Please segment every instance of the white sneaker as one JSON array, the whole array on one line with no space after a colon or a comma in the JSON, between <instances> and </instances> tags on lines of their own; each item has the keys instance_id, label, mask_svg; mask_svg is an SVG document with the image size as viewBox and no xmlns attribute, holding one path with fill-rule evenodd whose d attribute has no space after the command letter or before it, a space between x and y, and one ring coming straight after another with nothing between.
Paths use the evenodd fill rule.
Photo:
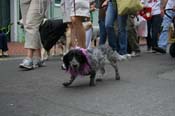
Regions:
<instances>
[{"instance_id":1,"label":"white sneaker","mask_svg":"<svg viewBox=\"0 0 175 116\"><path fill-rule=\"evenodd\" d=\"M21 64L18 66L21 68L29 70L33 69L33 63L32 59L28 58L25 58Z\"/></svg>"},{"instance_id":2,"label":"white sneaker","mask_svg":"<svg viewBox=\"0 0 175 116\"><path fill-rule=\"evenodd\" d=\"M131 54L126 54L121 56L125 56L127 59L131 59Z\"/></svg>"},{"instance_id":3,"label":"white sneaker","mask_svg":"<svg viewBox=\"0 0 175 116\"><path fill-rule=\"evenodd\" d=\"M127 57L124 55L120 55L117 51L116 54L117 58L119 61L126 60L127 60Z\"/></svg>"},{"instance_id":4,"label":"white sneaker","mask_svg":"<svg viewBox=\"0 0 175 116\"><path fill-rule=\"evenodd\" d=\"M134 50L131 54L131 57L135 57L140 56L140 52L136 52Z\"/></svg>"},{"instance_id":5,"label":"white sneaker","mask_svg":"<svg viewBox=\"0 0 175 116\"><path fill-rule=\"evenodd\" d=\"M47 65L45 63L44 60L37 59L34 64L33 66L34 68L43 67Z\"/></svg>"}]
</instances>

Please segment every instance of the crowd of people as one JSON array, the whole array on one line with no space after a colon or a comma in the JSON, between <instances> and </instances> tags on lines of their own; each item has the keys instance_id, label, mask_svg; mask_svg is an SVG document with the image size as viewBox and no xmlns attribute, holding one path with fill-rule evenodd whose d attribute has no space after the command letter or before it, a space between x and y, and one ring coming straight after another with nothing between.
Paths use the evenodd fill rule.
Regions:
<instances>
[{"instance_id":1,"label":"crowd of people","mask_svg":"<svg viewBox=\"0 0 175 116\"><path fill-rule=\"evenodd\" d=\"M111 48L117 53L119 60L124 60L133 56L139 56L141 52L139 46L139 38L146 38L147 42L147 51L149 52L156 53L154 52L166 53L166 48L168 44L168 30L170 26L175 15L175 0L141 0L145 8L151 8L151 19L146 19L140 15L140 11L133 14L129 14L119 15L116 0L99 0L99 14L98 18L100 34L99 45L102 45L108 43ZM21 0L20 2L25 32L25 47L27 50L27 56L20 65L20 68L33 69L34 65L38 67L45 65L41 59L41 49L42 47L39 32L39 26L44 18L46 13L49 0ZM96 9L94 0L61 0L61 5L63 13L63 21L67 23L71 29L71 47L78 47L88 49L90 44L91 36L93 29L93 25L89 30L85 30L83 23L87 21L93 22L93 13ZM34 54L36 55L36 62L33 64ZM144 35L139 33L144 30ZM145 28L139 28L143 26Z\"/></svg>"}]
</instances>

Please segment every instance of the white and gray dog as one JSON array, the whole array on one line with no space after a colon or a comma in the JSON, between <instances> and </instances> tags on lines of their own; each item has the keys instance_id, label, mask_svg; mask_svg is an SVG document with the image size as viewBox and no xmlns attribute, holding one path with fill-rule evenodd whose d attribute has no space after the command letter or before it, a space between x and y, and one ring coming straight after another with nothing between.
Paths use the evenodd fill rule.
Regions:
<instances>
[{"instance_id":1,"label":"white and gray dog","mask_svg":"<svg viewBox=\"0 0 175 116\"><path fill-rule=\"evenodd\" d=\"M66 87L67 87L72 84L72 83L76 78L76 77L80 75L81 76L90 75L90 81L89 85L92 86L93 86L95 85L97 70L98 72L99 70L102 77L105 73L105 69L106 59L108 60L114 69L115 71L115 78L116 80L120 80L120 76L118 71L117 60L117 53L114 51L113 51L111 47L104 45L103 45L98 46L98 47L90 49L77 48L71 49L68 53L64 55L63 60L64 63L66 68L66 71L70 73L71 76L69 81L62 84Z\"/></svg>"}]
</instances>

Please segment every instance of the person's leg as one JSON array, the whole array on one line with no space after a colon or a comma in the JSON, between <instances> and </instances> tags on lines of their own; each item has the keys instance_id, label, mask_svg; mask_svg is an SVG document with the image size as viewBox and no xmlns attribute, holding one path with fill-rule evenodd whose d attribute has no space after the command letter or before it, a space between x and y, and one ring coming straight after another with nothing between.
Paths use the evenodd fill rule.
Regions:
<instances>
[{"instance_id":1,"label":"person's leg","mask_svg":"<svg viewBox=\"0 0 175 116\"><path fill-rule=\"evenodd\" d=\"M72 46L75 47L77 46L82 48L86 48L85 41L85 30L82 23L82 17L76 16L72 16L71 19L72 24L71 28L72 26L71 31L71 35L72 33L71 37L72 41Z\"/></svg>"},{"instance_id":2,"label":"person's leg","mask_svg":"<svg viewBox=\"0 0 175 116\"><path fill-rule=\"evenodd\" d=\"M25 31L26 31L25 36L26 39L25 43L25 47L27 50L27 55L26 59L24 59L23 63L20 64L20 67L30 69L34 68L33 67L33 63L32 59L33 59L34 52L36 52L37 62L35 63L39 66L40 66L41 52L41 43L39 30L39 26L41 23L45 15L47 0L40 1L38 0L26 0L22 1L21 2L21 7L22 15ZM42 7L40 6L43 5Z\"/></svg>"},{"instance_id":3,"label":"person's leg","mask_svg":"<svg viewBox=\"0 0 175 116\"><path fill-rule=\"evenodd\" d=\"M21 0L20 3L21 10L22 16L24 27L24 28L27 34L26 27L26 25L27 21L26 23L27 19L27 16L29 9L31 1L32 0L22 0L24 1ZM27 57L26 55L27 59L32 59L33 57L33 52L34 50L26 48L27 50L27 55L26 53ZM26 33L25 36L26 40L27 38L26 37ZM26 41L25 42L26 44Z\"/></svg>"},{"instance_id":4,"label":"person's leg","mask_svg":"<svg viewBox=\"0 0 175 116\"><path fill-rule=\"evenodd\" d=\"M155 14L152 18L152 46L153 48L158 46L158 39L160 31L161 26L162 18L160 14L156 15Z\"/></svg>"},{"instance_id":5,"label":"person's leg","mask_svg":"<svg viewBox=\"0 0 175 116\"><path fill-rule=\"evenodd\" d=\"M86 29L86 47L87 49L91 48L91 42L93 31L92 27L91 29L90 27L87 31Z\"/></svg>"},{"instance_id":6,"label":"person's leg","mask_svg":"<svg viewBox=\"0 0 175 116\"><path fill-rule=\"evenodd\" d=\"M159 39L158 43L158 47L165 49L166 49L166 48L168 44L168 32L171 22L172 24L172 19L171 19L165 15L164 16L162 24L162 29ZM174 17L175 15L175 13L172 12L174 11L166 11L169 16Z\"/></svg>"},{"instance_id":7,"label":"person's leg","mask_svg":"<svg viewBox=\"0 0 175 116\"><path fill-rule=\"evenodd\" d=\"M117 18L117 12L113 7L112 2L109 2L108 5L106 13L105 24L106 31L107 33L109 46L113 48L111 49L118 51L117 42L117 38L116 34L114 30L114 23Z\"/></svg>"},{"instance_id":8,"label":"person's leg","mask_svg":"<svg viewBox=\"0 0 175 116\"><path fill-rule=\"evenodd\" d=\"M4 52L8 51L8 46L7 45L8 43L6 42L8 42L7 39L6 34L4 33L0 33L0 49Z\"/></svg>"},{"instance_id":9,"label":"person's leg","mask_svg":"<svg viewBox=\"0 0 175 116\"><path fill-rule=\"evenodd\" d=\"M113 7L112 2L109 2L108 5L106 13L105 22L105 26L108 38L108 43L110 47L114 50L117 56L118 60L125 60L126 58L125 56L121 56L118 52L117 39L118 39L116 35L116 33L114 27L115 25L114 24L117 18L117 12L115 8Z\"/></svg>"},{"instance_id":10,"label":"person's leg","mask_svg":"<svg viewBox=\"0 0 175 116\"><path fill-rule=\"evenodd\" d=\"M152 22L153 21L149 20L148 19L147 24L148 36L146 37L147 45L147 51L150 51L152 49L151 46L151 42L152 38L151 33Z\"/></svg>"},{"instance_id":11,"label":"person's leg","mask_svg":"<svg viewBox=\"0 0 175 116\"><path fill-rule=\"evenodd\" d=\"M4 32L3 43L3 50L2 48L3 56L7 57L8 55L9 57L7 50L8 52L8 43L7 38L5 33Z\"/></svg>"},{"instance_id":12,"label":"person's leg","mask_svg":"<svg viewBox=\"0 0 175 116\"><path fill-rule=\"evenodd\" d=\"M41 0L43 1L37 0L31 0L29 9L28 10L26 18L26 37L27 39L25 44L25 48L30 49L28 50L29 52L30 56L31 58L33 54L30 54L30 53L35 52L36 52L36 56L39 58L41 58L41 46L42 48L41 42L39 30L39 27L45 16L47 1L48 0Z\"/></svg>"},{"instance_id":13,"label":"person's leg","mask_svg":"<svg viewBox=\"0 0 175 116\"><path fill-rule=\"evenodd\" d=\"M127 21L127 25L128 29L127 34L128 32L128 48L131 48L129 49L128 49L128 53L129 53L136 52L134 53L138 52L136 53L140 52L139 43L138 44L138 39L135 27L134 26L134 20L133 22L134 19L130 17L129 17Z\"/></svg>"},{"instance_id":14,"label":"person's leg","mask_svg":"<svg viewBox=\"0 0 175 116\"><path fill-rule=\"evenodd\" d=\"M27 15L30 5L31 0L20 0L20 5L22 16L24 26L25 34L25 44L27 39L26 36L27 33L26 28L26 23ZM27 49L27 52L26 57L23 61L19 66L21 67L19 68L32 69L33 67L33 60L32 59L33 55L33 51L29 49L25 48Z\"/></svg>"},{"instance_id":15,"label":"person's leg","mask_svg":"<svg viewBox=\"0 0 175 116\"><path fill-rule=\"evenodd\" d=\"M119 52L122 56L123 55L127 54L127 42L128 44L127 39L127 32L126 28L127 24L127 17L129 16L125 15L123 16L118 16L118 30L119 34L118 32L119 36Z\"/></svg>"},{"instance_id":16,"label":"person's leg","mask_svg":"<svg viewBox=\"0 0 175 116\"><path fill-rule=\"evenodd\" d=\"M105 25L105 20L101 19L103 20L99 19L99 28L100 32L99 35L100 33L100 38L99 45L102 45L106 43L107 35Z\"/></svg>"}]
</instances>

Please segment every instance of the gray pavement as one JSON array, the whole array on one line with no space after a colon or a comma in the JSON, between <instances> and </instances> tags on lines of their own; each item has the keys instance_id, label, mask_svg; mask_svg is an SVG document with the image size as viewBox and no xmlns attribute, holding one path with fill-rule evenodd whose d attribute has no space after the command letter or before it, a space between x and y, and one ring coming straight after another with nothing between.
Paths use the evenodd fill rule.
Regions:
<instances>
[{"instance_id":1,"label":"gray pavement","mask_svg":"<svg viewBox=\"0 0 175 116\"><path fill-rule=\"evenodd\" d=\"M89 77L79 77L72 86L68 88L64 88L62 85L63 82L69 79L69 75L64 71L60 69L61 61L56 57L51 58L50 60L46 62L46 67L39 68L31 71L22 71L18 68L18 64L21 62L21 58L10 59L2 60L0 62L0 116L175 116L175 60L168 55L158 55L150 53L146 53L143 51L140 57L136 57L126 61L119 62L119 70L121 77L121 81L115 81L113 77L114 76L114 72L111 67L107 64L106 71L106 77L103 82L98 82L95 87L88 87Z\"/></svg>"}]
</instances>

